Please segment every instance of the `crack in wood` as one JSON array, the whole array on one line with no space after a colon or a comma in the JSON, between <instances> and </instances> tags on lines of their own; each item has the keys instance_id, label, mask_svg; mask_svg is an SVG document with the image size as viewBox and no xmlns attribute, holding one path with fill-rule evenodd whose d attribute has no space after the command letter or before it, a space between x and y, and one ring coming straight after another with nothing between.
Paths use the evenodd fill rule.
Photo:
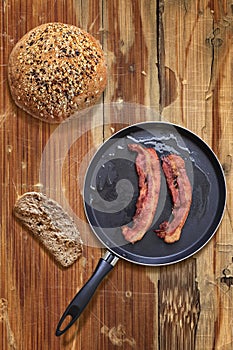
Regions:
<instances>
[{"instance_id":1,"label":"crack in wood","mask_svg":"<svg viewBox=\"0 0 233 350\"><path fill-rule=\"evenodd\" d=\"M157 3L157 61L158 71L159 93L159 110L160 114L161 114L165 106L165 55L164 34L163 18L164 8L164 0L158 0Z\"/></svg>"},{"instance_id":2,"label":"crack in wood","mask_svg":"<svg viewBox=\"0 0 233 350\"><path fill-rule=\"evenodd\" d=\"M178 85L175 73L170 68L165 65L165 43L164 26L163 22L164 8L164 0L159 0L157 3L157 66L158 72L159 94L159 111L161 115L164 108L169 105L177 98L178 94L177 89Z\"/></svg>"},{"instance_id":3,"label":"crack in wood","mask_svg":"<svg viewBox=\"0 0 233 350\"><path fill-rule=\"evenodd\" d=\"M222 66L225 61L226 57L229 52L229 49L231 45L232 35L233 22L233 18L228 16L228 17L224 16L223 11L217 10L214 11L210 6L212 17L212 30L210 34L206 37L206 43L210 48L212 52L211 53L210 77L209 80L208 89L206 93L206 101L212 96L213 92L216 87L217 80L219 79L219 74L221 70Z\"/></svg>"},{"instance_id":4,"label":"crack in wood","mask_svg":"<svg viewBox=\"0 0 233 350\"><path fill-rule=\"evenodd\" d=\"M223 10L218 7L214 9L214 5L210 3L210 7L212 16L212 31L209 35L206 40L206 44L210 47L211 53L211 57L210 74L208 88L206 92L206 100L212 99L212 121L213 125L212 130L212 148L217 155L220 150L221 146L220 141L222 132L220 120L220 108L222 88L223 78L223 74L224 66L230 53L230 49L232 44L232 39L233 17L226 17Z\"/></svg>"}]
</instances>

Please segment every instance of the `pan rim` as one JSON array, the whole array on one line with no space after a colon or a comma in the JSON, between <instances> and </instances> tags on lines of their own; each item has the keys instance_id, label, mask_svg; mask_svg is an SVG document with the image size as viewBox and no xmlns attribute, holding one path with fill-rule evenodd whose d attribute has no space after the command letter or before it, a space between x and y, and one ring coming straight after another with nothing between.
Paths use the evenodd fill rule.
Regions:
<instances>
[{"instance_id":1,"label":"pan rim","mask_svg":"<svg viewBox=\"0 0 233 350\"><path fill-rule=\"evenodd\" d=\"M213 237L218 230L224 216L226 206L227 198L227 187L225 174L222 166L217 156L213 150L206 141L202 139L199 135L195 133L186 127L182 126L178 124L166 121L160 121L146 120L148 121L137 122L139 123L130 124L122 128L106 139L97 149L91 159L90 163L87 168L84 178L83 189L82 193L83 193L84 212L89 225L98 241L102 243L103 247L117 257L134 264L145 266L164 266L173 264L178 263L187 259L193 256L206 246ZM212 156L213 156L222 176L222 185L224 189L224 202L221 208L221 214L217 223L209 238L204 241L204 243L200 243L200 246L186 255L184 252L191 249L192 245L182 251L184 256L177 259L171 259L171 256L155 257L147 257L148 262L142 261L137 261L132 258L129 258L118 252L118 249L122 250L122 248L117 246L114 249L108 246L96 231L90 221L86 206L84 192L85 194L85 188L88 172L93 160L102 148L107 142L128 129L132 128L145 126L150 124L155 125L157 124L162 125L168 125L178 129L182 130L188 134L199 140L200 143L208 149ZM149 260L157 260L168 260L163 262L155 262L151 263ZM177 253L172 256L174 257L181 253ZM145 260L145 257L141 257L142 260ZM134 255L130 253L129 255Z\"/></svg>"}]
</instances>

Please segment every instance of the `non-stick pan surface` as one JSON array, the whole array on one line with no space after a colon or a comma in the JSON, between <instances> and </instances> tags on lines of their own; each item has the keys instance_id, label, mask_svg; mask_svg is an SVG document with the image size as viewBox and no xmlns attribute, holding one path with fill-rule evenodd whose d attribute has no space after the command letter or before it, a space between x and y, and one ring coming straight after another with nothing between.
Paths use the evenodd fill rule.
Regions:
<instances>
[{"instance_id":1,"label":"non-stick pan surface","mask_svg":"<svg viewBox=\"0 0 233 350\"><path fill-rule=\"evenodd\" d=\"M177 262L186 258L200 250L212 237L219 225L224 211L226 198L226 187L224 175L221 165L213 152L205 142L189 130L173 124L162 122L145 122L130 126L116 133L101 146L93 158L86 174L84 189L84 202L87 218L94 232L100 241L114 254L131 262L148 265L162 265ZM138 178L135 167L136 153L129 150L127 146L130 143L139 143L147 147L154 147L161 160L164 155L175 153L180 155L185 161L187 174L192 186L192 203L189 215L183 228L180 240L172 244L167 244L154 232L164 220L169 220L172 209L171 199L162 170L161 171L162 181L158 206L152 226L141 240L133 244L125 241L121 233L121 225L130 224L135 211L135 206L139 192L138 187Z\"/></svg>"}]
</instances>

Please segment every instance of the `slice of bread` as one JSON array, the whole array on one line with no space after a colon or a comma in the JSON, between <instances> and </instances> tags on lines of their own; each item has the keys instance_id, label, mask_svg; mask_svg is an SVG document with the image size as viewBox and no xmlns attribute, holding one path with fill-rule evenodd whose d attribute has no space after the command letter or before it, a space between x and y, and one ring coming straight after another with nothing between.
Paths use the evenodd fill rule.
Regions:
<instances>
[{"instance_id":1,"label":"slice of bread","mask_svg":"<svg viewBox=\"0 0 233 350\"><path fill-rule=\"evenodd\" d=\"M67 267L74 263L82 253L82 241L78 229L71 218L57 202L45 196L44 194L36 192L27 192L18 199L14 207L14 214L20 221L43 245L63 267Z\"/></svg>"}]
</instances>

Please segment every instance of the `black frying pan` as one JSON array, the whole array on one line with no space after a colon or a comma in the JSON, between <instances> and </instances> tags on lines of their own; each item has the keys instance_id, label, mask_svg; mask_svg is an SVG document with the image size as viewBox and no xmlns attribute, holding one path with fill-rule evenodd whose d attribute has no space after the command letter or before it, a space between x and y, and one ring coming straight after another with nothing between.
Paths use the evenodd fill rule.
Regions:
<instances>
[{"instance_id":1,"label":"black frying pan","mask_svg":"<svg viewBox=\"0 0 233 350\"><path fill-rule=\"evenodd\" d=\"M117 132L101 146L94 156L87 170L83 193L86 216L95 234L107 249L107 253L99 262L92 276L82 289L78 292L65 311L58 324L56 331L57 336L62 335L78 318L88 303L99 284L106 275L113 268L119 257L131 262L145 265L156 266L174 263L183 260L197 252L209 241L216 231L221 221L224 212L226 199L226 186L224 174L221 165L213 152L204 141L187 129L173 124L161 122L145 122L130 126ZM121 233L121 225L130 224L135 211L135 205L139 194L138 185L138 178L135 167L136 154L127 148L128 143L139 143L147 147L154 147L159 157L174 153L180 155L185 161L187 174L192 186L192 205L187 219L183 228L180 240L172 244L168 244L158 237L153 230L158 229L160 223L169 219L172 209L171 197L168 191L162 169L161 173L161 186L158 205L152 226L141 240L133 244L126 242ZM69 316L69 323L63 321ZM64 323L65 327L61 328Z\"/></svg>"}]
</instances>

